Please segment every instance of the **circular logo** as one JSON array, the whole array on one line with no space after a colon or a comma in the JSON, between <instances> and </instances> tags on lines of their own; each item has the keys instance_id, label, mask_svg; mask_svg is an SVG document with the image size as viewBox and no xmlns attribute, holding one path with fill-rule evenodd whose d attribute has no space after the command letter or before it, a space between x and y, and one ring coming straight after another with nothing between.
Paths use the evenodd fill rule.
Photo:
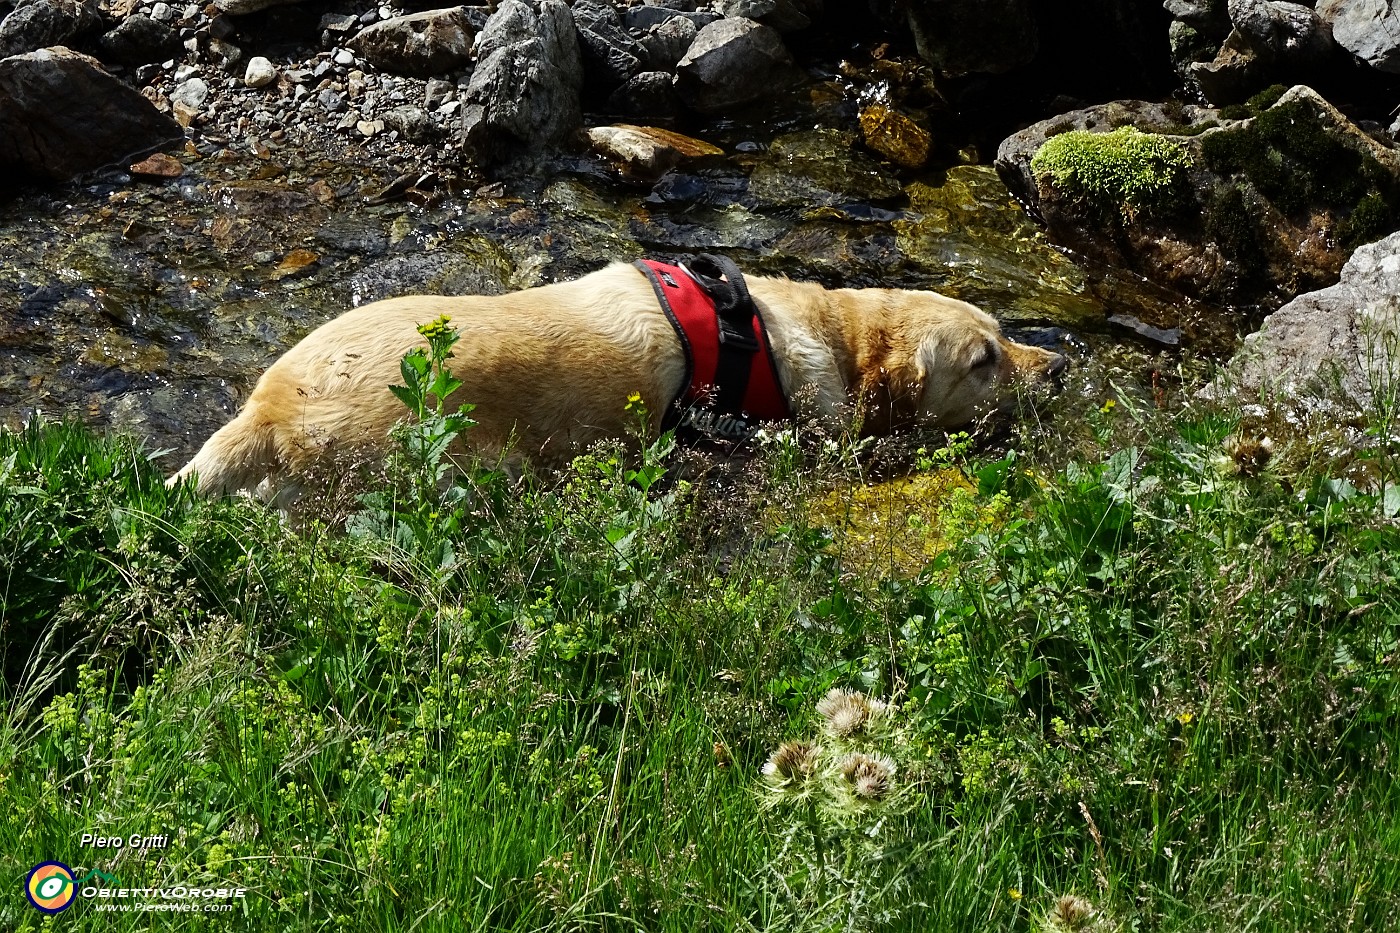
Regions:
<instances>
[{"instance_id":1,"label":"circular logo","mask_svg":"<svg viewBox=\"0 0 1400 933\"><path fill-rule=\"evenodd\" d=\"M59 913L69 907L73 901L76 893L73 873L69 867L62 863L51 861L38 864L30 872L26 881L26 894L31 904L40 911L51 914Z\"/></svg>"}]
</instances>

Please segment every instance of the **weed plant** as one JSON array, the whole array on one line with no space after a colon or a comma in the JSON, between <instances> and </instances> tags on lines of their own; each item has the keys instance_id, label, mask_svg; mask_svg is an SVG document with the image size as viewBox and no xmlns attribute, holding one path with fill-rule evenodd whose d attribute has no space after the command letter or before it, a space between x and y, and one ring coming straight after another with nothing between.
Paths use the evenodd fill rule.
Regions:
<instances>
[{"instance_id":1,"label":"weed plant","mask_svg":"<svg viewBox=\"0 0 1400 933\"><path fill-rule=\"evenodd\" d=\"M1270 440L1240 412L1194 406L1170 413L1120 402L1059 414L1080 433L1027 435L1007 454L933 445L912 459L964 476L937 523L935 556L916 569L881 563L820 500L861 481L861 460L790 432L767 441L747 467L701 482L674 476L668 441L596 448L556 477L520 477L449 458L470 417L448 406L452 333L443 321L398 393L416 409L383 485L366 493L348 530L303 516L294 527L250 500L200 501L163 485L155 461L132 442L57 423L0 435L0 615L5 651L0 868L14 895L0 901L0 928L291 930L1383 930L1400 886L1400 787L1394 779L1400 728L1400 621L1392 430L1376 432L1370 471L1272 428ZM243 886L229 913L108 913L87 897L50 922L17 893L31 867L49 859L111 875L123 886ZM169 836L161 849L82 847L81 834Z\"/></svg>"}]
</instances>

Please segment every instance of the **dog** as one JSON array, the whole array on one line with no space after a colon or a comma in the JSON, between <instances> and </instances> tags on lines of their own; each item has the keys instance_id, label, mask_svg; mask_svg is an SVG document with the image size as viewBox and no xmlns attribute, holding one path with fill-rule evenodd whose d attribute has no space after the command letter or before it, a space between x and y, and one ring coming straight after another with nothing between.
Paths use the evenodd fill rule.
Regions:
<instances>
[{"instance_id":1,"label":"dog","mask_svg":"<svg viewBox=\"0 0 1400 933\"><path fill-rule=\"evenodd\" d=\"M391 429L406 411L387 387L400 381L400 358L425 342L417 326L446 315L461 334L449 367L463 385L448 402L450 409L469 401L476 424L465 435L468 452L488 460L517 458L545 467L560 466L598 440L625 436L636 420L627 403L639 396L659 434L665 409L677 398L689 370L684 347L643 270L620 262L578 279L496 296L410 296L380 301L351 310L313 331L266 370L237 416L209 439L195 456L168 481L173 485L194 476L203 495L277 488L335 451L385 447ZM779 278L747 277L748 289L765 325L776 377L799 417L815 416L839 428L858 417L864 435L884 435L907 426L957 427L1008 401L1014 383L1052 382L1067 365L1064 355L1006 340L994 318L970 304L932 292L879 288L837 289Z\"/></svg>"}]
</instances>

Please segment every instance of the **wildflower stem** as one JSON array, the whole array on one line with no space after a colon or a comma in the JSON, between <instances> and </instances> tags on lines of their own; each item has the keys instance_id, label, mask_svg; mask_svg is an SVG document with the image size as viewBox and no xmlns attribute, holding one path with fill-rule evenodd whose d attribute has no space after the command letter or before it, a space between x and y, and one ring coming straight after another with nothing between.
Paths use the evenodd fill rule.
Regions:
<instances>
[{"instance_id":1,"label":"wildflower stem","mask_svg":"<svg viewBox=\"0 0 1400 933\"><path fill-rule=\"evenodd\" d=\"M816 867L816 893L817 903L824 903L825 897L824 887L826 871L826 862L825 843L817 810L817 804L815 798L809 798L807 802L807 815L809 827L813 837L814 851Z\"/></svg>"}]
</instances>

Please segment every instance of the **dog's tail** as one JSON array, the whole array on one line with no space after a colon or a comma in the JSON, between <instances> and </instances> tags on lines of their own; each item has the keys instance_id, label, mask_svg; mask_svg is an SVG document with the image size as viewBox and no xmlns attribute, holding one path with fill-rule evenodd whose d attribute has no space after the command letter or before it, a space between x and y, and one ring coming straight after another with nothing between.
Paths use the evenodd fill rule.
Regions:
<instances>
[{"instance_id":1,"label":"dog's tail","mask_svg":"<svg viewBox=\"0 0 1400 933\"><path fill-rule=\"evenodd\" d=\"M166 481L172 488L192 475L197 478L197 489L201 495L212 496L253 490L277 470L278 460L273 427L258 415L256 402L246 405L237 417L214 434L185 466Z\"/></svg>"}]
</instances>

